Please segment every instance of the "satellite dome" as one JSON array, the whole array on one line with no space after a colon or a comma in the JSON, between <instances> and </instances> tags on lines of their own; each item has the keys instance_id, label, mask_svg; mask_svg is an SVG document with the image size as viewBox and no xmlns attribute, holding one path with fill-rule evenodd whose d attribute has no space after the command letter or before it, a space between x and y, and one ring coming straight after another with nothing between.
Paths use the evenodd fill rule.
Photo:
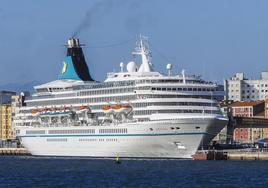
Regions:
<instances>
[{"instance_id":1,"label":"satellite dome","mask_svg":"<svg viewBox=\"0 0 268 188\"><path fill-rule=\"evenodd\" d=\"M171 70L172 68L172 64L167 64L166 69Z\"/></svg>"},{"instance_id":2,"label":"satellite dome","mask_svg":"<svg viewBox=\"0 0 268 188\"><path fill-rule=\"evenodd\" d=\"M137 68L138 70L136 63L134 61L130 61L127 65L127 71L131 73L133 72L137 72Z\"/></svg>"}]
</instances>

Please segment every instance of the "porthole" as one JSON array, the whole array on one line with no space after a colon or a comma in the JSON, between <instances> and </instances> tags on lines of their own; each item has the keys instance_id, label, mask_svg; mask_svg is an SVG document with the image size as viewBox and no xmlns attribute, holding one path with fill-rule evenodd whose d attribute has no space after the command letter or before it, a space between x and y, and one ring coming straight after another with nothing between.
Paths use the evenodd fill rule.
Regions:
<instances>
[{"instance_id":1,"label":"porthole","mask_svg":"<svg viewBox=\"0 0 268 188\"><path fill-rule=\"evenodd\" d=\"M180 127L176 127L177 130L181 128Z\"/></svg>"},{"instance_id":2,"label":"porthole","mask_svg":"<svg viewBox=\"0 0 268 188\"><path fill-rule=\"evenodd\" d=\"M173 130L176 128L172 127L170 128Z\"/></svg>"}]
</instances>

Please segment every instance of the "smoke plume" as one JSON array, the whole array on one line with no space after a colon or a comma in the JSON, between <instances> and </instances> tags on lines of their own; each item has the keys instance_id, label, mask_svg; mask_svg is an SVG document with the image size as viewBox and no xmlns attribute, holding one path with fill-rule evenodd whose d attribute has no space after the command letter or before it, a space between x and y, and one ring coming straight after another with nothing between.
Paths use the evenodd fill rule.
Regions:
<instances>
[{"instance_id":1,"label":"smoke plume","mask_svg":"<svg viewBox=\"0 0 268 188\"><path fill-rule=\"evenodd\" d=\"M75 37L81 33L83 31L90 28L93 25L98 22L100 22L103 17L108 14L113 7L114 7L115 1L116 0L111 0L107 1L103 0L97 0L90 9L88 9L82 21L78 26L74 32L72 36Z\"/></svg>"},{"instance_id":2,"label":"smoke plume","mask_svg":"<svg viewBox=\"0 0 268 188\"><path fill-rule=\"evenodd\" d=\"M143 7L147 5L149 8L154 1L150 0L142 0L144 1L138 0L96 0L94 4L87 10L84 17L81 22L75 30L72 36L75 37L85 30L89 29L90 27L94 26L98 23L100 23L103 18L108 16L111 12L119 9L119 13L121 8L125 8L123 9L129 10L128 11L127 15L124 15L125 21L124 25L127 31L137 34L137 33L141 32L141 28L145 25L150 26L154 26L156 21L148 11L149 10Z\"/></svg>"}]
</instances>

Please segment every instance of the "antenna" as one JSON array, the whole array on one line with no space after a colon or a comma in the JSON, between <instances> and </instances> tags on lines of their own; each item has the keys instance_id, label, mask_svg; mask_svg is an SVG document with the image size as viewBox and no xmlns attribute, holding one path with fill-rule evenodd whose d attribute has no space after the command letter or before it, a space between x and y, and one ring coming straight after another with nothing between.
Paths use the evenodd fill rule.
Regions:
<instances>
[{"instance_id":1,"label":"antenna","mask_svg":"<svg viewBox=\"0 0 268 188\"><path fill-rule=\"evenodd\" d=\"M183 81L184 85L186 83L185 72L184 68L182 71Z\"/></svg>"},{"instance_id":2,"label":"antenna","mask_svg":"<svg viewBox=\"0 0 268 188\"><path fill-rule=\"evenodd\" d=\"M137 47L136 47L134 52L131 54L136 55L140 55L142 60L142 64L141 64L139 69L138 72L151 72L152 68L151 57L151 53L149 47L148 37L147 37L140 35L139 40L137 43Z\"/></svg>"},{"instance_id":3,"label":"antenna","mask_svg":"<svg viewBox=\"0 0 268 188\"><path fill-rule=\"evenodd\" d=\"M124 64L125 63L121 62L120 63L121 72L124 72Z\"/></svg>"}]
</instances>

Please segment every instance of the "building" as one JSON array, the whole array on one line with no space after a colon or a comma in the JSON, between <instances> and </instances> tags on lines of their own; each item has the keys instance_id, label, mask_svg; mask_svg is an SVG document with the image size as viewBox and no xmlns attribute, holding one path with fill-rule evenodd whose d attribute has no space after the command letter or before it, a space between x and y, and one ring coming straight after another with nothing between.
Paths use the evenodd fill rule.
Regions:
<instances>
[{"instance_id":1,"label":"building","mask_svg":"<svg viewBox=\"0 0 268 188\"><path fill-rule=\"evenodd\" d=\"M264 101L240 101L232 104L230 106L232 109L232 115L235 117L264 117ZM234 130L234 141L238 142L247 143L252 142L261 138L263 138L263 129L257 128L251 127L253 128L238 128Z\"/></svg>"},{"instance_id":2,"label":"building","mask_svg":"<svg viewBox=\"0 0 268 188\"><path fill-rule=\"evenodd\" d=\"M11 97L14 95L16 95L16 92L10 91L0 91L0 104L11 104Z\"/></svg>"},{"instance_id":3,"label":"building","mask_svg":"<svg viewBox=\"0 0 268 188\"><path fill-rule=\"evenodd\" d=\"M15 95L11 97L11 101L12 113L12 117L16 116L14 115L18 113L19 113L19 107L21 107L21 96Z\"/></svg>"},{"instance_id":4,"label":"building","mask_svg":"<svg viewBox=\"0 0 268 188\"><path fill-rule=\"evenodd\" d=\"M244 75L244 73L237 73L232 77L228 80L224 80L225 98L226 100L241 101L248 101L265 100L268 96L268 71L265 71L261 73L261 78L258 80L254 80L246 79Z\"/></svg>"},{"instance_id":5,"label":"building","mask_svg":"<svg viewBox=\"0 0 268 188\"><path fill-rule=\"evenodd\" d=\"M11 139L13 139L13 135L12 120L12 115L11 104L4 104L0 105L0 137L1 141Z\"/></svg>"},{"instance_id":6,"label":"building","mask_svg":"<svg viewBox=\"0 0 268 188\"><path fill-rule=\"evenodd\" d=\"M12 96L16 95L16 92L8 91L0 91L0 142L2 146L6 141L14 138L14 131L12 125L12 104L11 106L12 100Z\"/></svg>"},{"instance_id":7,"label":"building","mask_svg":"<svg viewBox=\"0 0 268 188\"><path fill-rule=\"evenodd\" d=\"M229 115L230 111L230 106L235 102L232 100L221 100L223 101L219 101L221 102L219 103L221 111L225 117L228 117L230 114Z\"/></svg>"},{"instance_id":8,"label":"building","mask_svg":"<svg viewBox=\"0 0 268 188\"><path fill-rule=\"evenodd\" d=\"M268 97L265 101L265 109L264 110L265 118L268 118ZM268 128L264 128L263 131L263 138L268 138Z\"/></svg>"},{"instance_id":9,"label":"building","mask_svg":"<svg viewBox=\"0 0 268 188\"><path fill-rule=\"evenodd\" d=\"M226 117L229 117L231 111L230 110L230 105L234 103L234 101L230 100L221 100L223 101L219 101L221 102L219 103L222 114ZM228 136L227 133L227 126L225 126L218 134L218 135L212 140L217 142L220 143L226 143L226 140Z\"/></svg>"},{"instance_id":10,"label":"building","mask_svg":"<svg viewBox=\"0 0 268 188\"><path fill-rule=\"evenodd\" d=\"M268 97L265 101L265 118L268 118Z\"/></svg>"},{"instance_id":11,"label":"building","mask_svg":"<svg viewBox=\"0 0 268 188\"><path fill-rule=\"evenodd\" d=\"M0 91L0 147L16 147L17 143L18 142L14 139L16 138L13 120L16 114L19 113L19 108L24 105L25 105L24 101L25 97L29 96L29 92L22 92L20 96L16 96L16 92L8 91Z\"/></svg>"},{"instance_id":12,"label":"building","mask_svg":"<svg viewBox=\"0 0 268 188\"><path fill-rule=\"evenodd\" d=\"M12 99L11 103L11 107L12 119L12 129L14 134L13 135L14 140L16 136L15 133L15 129L14 120L13 122L15 115L19 113L19 109L21 106L21 100L22 100L21 96L15 95L13 97L12 95L11 101Z\"/></svg>"}]
</instances>

